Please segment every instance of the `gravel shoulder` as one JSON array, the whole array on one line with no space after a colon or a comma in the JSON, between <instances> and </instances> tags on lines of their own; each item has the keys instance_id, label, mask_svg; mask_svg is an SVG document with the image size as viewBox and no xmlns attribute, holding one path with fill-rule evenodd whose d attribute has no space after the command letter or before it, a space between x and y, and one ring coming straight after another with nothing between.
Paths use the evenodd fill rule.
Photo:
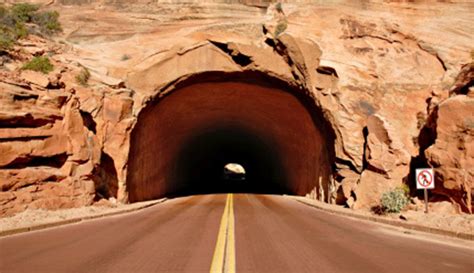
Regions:
<instances>
[{"instance_id":1,"label":"gravel shoulder","mask_svg":"<svg viewBox=\"0 0 474 273\"><path fill-rule=\"evenodd\" d=\"M288 197L305 204L325 211L350 217L377 222L407 229L447 236L453 237L461 239L474 240L474 215L462 214L444 214L430 213L426 214L422 211L415 211L409 210L394 214L380 215L376 215L368 211L354 210L349 209L338 206L325 203L305 197L295 196L288 196Z\"/></svg>"},{"instance_id":2,"label":"gravel shoulder","mask_svg":"<svg viewBox=\"0 0 474 273\"><path fill-rule=\"evenodd\" d=\"M106 202L99 203L91 206L76 208L54 210L28 209L13 216L0 218L0 236L4 236L24 232L78 222L85 220L97 218L129 212L152 206L159 203L164 202L166 198L154 200L129 204L122 204Z\"/></svg>"}]
</instances>

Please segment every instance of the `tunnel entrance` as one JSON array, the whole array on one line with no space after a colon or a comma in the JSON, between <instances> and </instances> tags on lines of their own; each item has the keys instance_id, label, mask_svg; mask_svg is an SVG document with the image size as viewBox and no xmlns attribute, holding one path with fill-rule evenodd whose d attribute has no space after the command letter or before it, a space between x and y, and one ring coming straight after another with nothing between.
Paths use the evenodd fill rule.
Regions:
<instances>
[{"instance_id":1,"label":"tunnel entrance","mask_svg":"<svg viewBox=\"0 0 474 273\"><path fill-rule=\"evenodd\" d=\"M129 201L133 202L168 196L231 192L238 192L280 194L284 193L303 195L313 191L327 191L329 178L331 173L331 149L334 140L328 130L320 113L287 86L259 79L250 81L211 81L188 84L175 90L162 98L148 105L140 114L132 134L128 168L127 185ZM227 163L239 163L245 171L245 179L231 179L222 172Z\"/></svg>"}]
</instances>

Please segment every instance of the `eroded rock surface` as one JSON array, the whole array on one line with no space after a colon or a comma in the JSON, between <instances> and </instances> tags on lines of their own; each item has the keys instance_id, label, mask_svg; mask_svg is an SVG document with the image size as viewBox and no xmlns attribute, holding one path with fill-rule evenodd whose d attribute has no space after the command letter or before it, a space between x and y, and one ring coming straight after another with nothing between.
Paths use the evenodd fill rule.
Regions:
<instances>
[{"instance_id":1,"label":"eroded rock surface","mask_svg":"<svg viewBox=\"0 0 474 273\"><path fill-rule=\"evenodd\" d=\"M463 210L472 212L472 204L474 173L474 98L461 95L450 98L439 104L437 110L433 114L435 117L433 127L436 137L434 144L429 147L425 152L429 165L435 169L435 180L437 187L432 191L442 195L447 199L459 205Z\"/></svg>"},{"instance_id":2,"label":"eroded rock surface","mask_svg":"<svg viewBox=\"0 0 474 273\"><path fill-rule=\"evenodd\" d=\"M283 11L256 1L238 1L228 4L217 1L204 4L161 3L151 4L92 1L56 1L45 8L60 10L64 33L53 42L33 36L17 45L15 60L4 63L0 76L0 215L12 214L28 208L53 208L84 206L100 199L113 197L125 203L128 199L127 178L131 134L143 109L188 81L213 80L220 75L263 74L283 82L310 100L326 127L321 129L331 145L333 179L314 181L314 188L306 193L319 199L355 208L369 208L377 203L382 193L404 183L414 187L413 168L433 166L438 174L432 200L450 200L458 211L472 212L474 163L473 158L472 44L474 8L473 3L373 3L355 4L352 0L335 4L299 4L283 3ZM47 75L20 70L21 64L32 56L50 54L56 69ZM79 85L75 78L84 66L91 72L92 77L87 87Z\"/></svg>"}]
</instances>

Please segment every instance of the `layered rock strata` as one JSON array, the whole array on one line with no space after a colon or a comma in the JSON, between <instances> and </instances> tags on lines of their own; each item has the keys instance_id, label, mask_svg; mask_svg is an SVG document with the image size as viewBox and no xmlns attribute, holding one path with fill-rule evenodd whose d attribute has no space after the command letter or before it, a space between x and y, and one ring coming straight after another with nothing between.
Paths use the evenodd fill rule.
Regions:
<instances>
[{"instance_id":1,"label":"layered rock strata","mask_svg":"<svg viewBox=\"0 0 474 273\"><path fill-rule=\"evenodd\" d=\"M169 94L196 83L229 80L229 76L244 80L284 83L286 91L306 101L325 140L326 167L331 175L318 175L296 193L359 209L367 209L377 204L382 193L403 184L408 184L414 197L418 195L414 185L414 168L432 166L436 173L436 189L432 191L431 201L449 200L457 211L472 212L474 171L472 61L473 5L469 3L400 3L370 2L356 5L350 1L333 4L283 3L281 8L263 3L225 4L217 1L208 3L124 4L119 1L89 1L78 4L74 1L60 1L46 7L60 10L64 33L53 42L31 36L16 48L18 58L4 62L0 78L0 214L7 215L29 208L55 208L87 205L102 198L116 198L127 203L132 185L129 153L137 143L132 136L145 113ZM56 70L47 75L20 70L21 63L35 55L51 54ZM84 66L91 72L93 77L86 88L78 84L74 78ZM161 192L146 198L153 198L167 193Z\"/></svg>"}]
</instances>

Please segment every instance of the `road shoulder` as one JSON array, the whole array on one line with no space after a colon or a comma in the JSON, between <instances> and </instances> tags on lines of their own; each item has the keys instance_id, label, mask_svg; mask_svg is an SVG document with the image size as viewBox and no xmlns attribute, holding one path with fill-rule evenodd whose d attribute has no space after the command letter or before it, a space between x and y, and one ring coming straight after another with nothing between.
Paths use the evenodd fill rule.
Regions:
<instances>
[{"instance_id":1,"label":"road shoulder","mask_svg":"<svg viewBox=\"0 0 474 273\"><path fill-rule=\"evenodd\" d=\"M91 206L79 208L64 209L52 211L44 210L28 210L11 217L0 218L0 237L21 233L55 227L87 220L122 214L128 213L150 207L168 200L165 198L161 199L153 200L128 204L122 204L112 207Z\"/></svg>"},{"instance_id":2,"label":"road shoulder","mask_svg":"<svg viewBox=\"0 0 474 273\"><path fill-rule=\"evenodd\" d=\"M474 232L460 232L421 224L399 219L393 219L381 216L372 215L364 212L349 209L325 203L305 197L299 196L294 196L286 195L286 197L297 201L304 204L326 212L345 216L357 219L364 220L389 225L395 228L402 228L407 230L423 232L460 239L474 241Z\"/></svg>"}]
</instances>

